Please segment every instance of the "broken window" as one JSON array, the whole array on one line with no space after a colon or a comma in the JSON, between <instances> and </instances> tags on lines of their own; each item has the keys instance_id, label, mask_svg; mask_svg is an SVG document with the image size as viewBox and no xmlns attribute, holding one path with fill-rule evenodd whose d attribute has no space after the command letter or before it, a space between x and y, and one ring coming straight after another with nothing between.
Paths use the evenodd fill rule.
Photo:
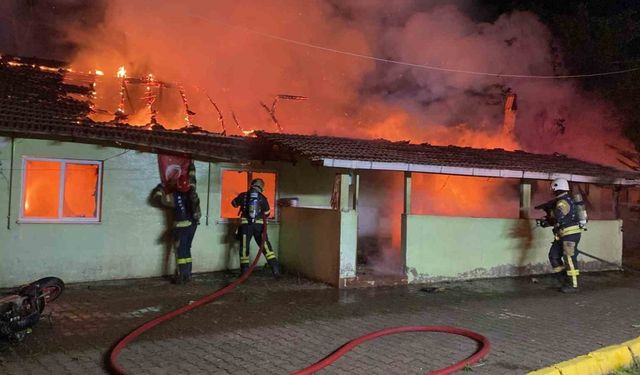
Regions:
<instances>
[{"instance_id":1,"label":"broken window","mask_svg":"<svg viewBox=\"0 0 640 375\"><path fill-rule=\"evenodd\" d=\"M251 180L259 178L264 179L265 187L263 193L268 200L271 210L270 219L274 219L276 214L276 198L277 194L276 185L276 173L270 172L260 172L236 170L222 170L221 183L221 218L226 219L233 219L239 217L239 208L235 208L231 205L231 201L239 194L248 190Z\"/></svg>"},{"instance_id":2,"label":"broken window","mask_svg":"<svg viewBox=\"0 0 640 375\"><path fill-rule=\"evenodd\" d=\"M96 161L87 161L25 158L23 162L23 187L22 192L20 221L25 222L99 222L99 211L102 162Z\"/></svg>"}]
</instances>

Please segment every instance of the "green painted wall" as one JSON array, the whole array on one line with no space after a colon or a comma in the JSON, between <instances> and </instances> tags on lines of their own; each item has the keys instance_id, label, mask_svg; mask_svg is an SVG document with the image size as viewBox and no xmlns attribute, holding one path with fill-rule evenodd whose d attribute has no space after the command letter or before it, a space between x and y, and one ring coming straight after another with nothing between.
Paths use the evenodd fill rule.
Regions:
<instances>
[{"instance_id":1,"label":"green painted wall","mask_svg":"<svg viewBox=\"0 0 640 375\"><path fill-rule=\"evenodd\" d=\"M174 258L161 239L166 228L163 210L150 206L147 202L148 193L159 181L156 155L131 151L121 154L125 150L81 144L39 140L17 139L15 143L13 192L10 222L12 227L8 230L5 219L0 227L0 287L10 287L47 275L59 276L68 282L160 276L173 273ZM16 224L19 211L23 156L94 160L103 160L102 221L98 224ZM234 224L218 220L220 216L220 168L231 165L211 164L210 210L206 213L208 163L196 162L199 191L203 214L209 216L209 225L204 218L196 233L193 246L194 273L239 268L237 249L233 241ZM0 212L3 219L7 217L10 146L6 139L0 139ZM276 223L269 226L270 238L277 250L279 229ZM274 165L268 166L259 165L254 168L274 169ZM252 254L257 253L254 245Z\"/></svg>"},{"instance_id":2,"label":"green painted wall","mask_svg":"<svg viewBox=\"0 0 640 375\"><path fill-rule=\"evenodd\" d=\"M340 261L339 278L342 279L354 278L356 275L357 249L358 231L358 213L354 210L340 212Z\"/></svg>"},{"instance_id":3,"label":"green painted wall","mask_svg":"<svg viewBox=\"0 0 640 375\"><path fill-rule=\"evenodd\" d=\"M342 212L337 210L327 209L292 207L282 208L281 215L280 240L281 240L280 258L287 271L291 273L297 273L308 278L328 283L335 286L340 286L342 280L355 277L357 230L357 213L353 210Z\"/></svg>"},{"instance_id":4,"label":"green painted wall","mask_svg":"<svg viewBox=\"0 0 640 375\"><path fill-rule=\"evenodd\" d=\"M281 220L280 237L281 241L280 258L283 265L289 273L298 273L305 277L334 285L338 285L340 266L340 211L329 209L301 208L296 207L286 207L281 210Z\"/></svg>"},{"instance_id":5,"label":"green painted wall","mask_svg":"<svg viewBox=\"0 0 640 375\"><path fill-rule=\"evenodd\" d=\"M335 179L335 175L340 173L340 170L327 168L321 166L313 165L310 162L302 160L295 164L289 163L265 163L264 166L272 166L278 171L279 185L279 198L285 198L298 197L300 206L322 208L330 208L331 196Z\"/></svg>"},{"instance_id":6,"label":"green painted wall","mask_svg":"<svg viewBox=\"0 0 640 375\"><path fill-rule=\"evenodd\" d=\"M535 220L501 219L490 219L409 215L406 219L407 240L406 245L406 266L410 282L421 282L451 279L465 279L533 274L550 272L548 252L553 236L549 228L543 229L535 226ZM622 220L604 220L602 221L590 221L588 231L583 233L579 248L604 259L619 264L621 260L622 250ZM611 267L595 262L580 265L584 269L611 269ZM584 263L588 259L583 256L578 259Z\"/></svg>"}]
</instances>

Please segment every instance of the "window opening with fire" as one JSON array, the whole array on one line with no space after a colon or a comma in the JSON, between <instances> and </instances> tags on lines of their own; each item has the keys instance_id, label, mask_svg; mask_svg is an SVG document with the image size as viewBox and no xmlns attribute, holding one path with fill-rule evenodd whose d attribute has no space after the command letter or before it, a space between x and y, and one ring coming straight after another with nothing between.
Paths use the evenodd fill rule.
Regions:
<instances>
[{"instance_id":1,"label":"window opening with fire","mask_svg":"<svg viewBox=\"0 0 640 375\"><path fill-rule=\"evenodd\" d=\"M102 161L92 161L56 159L23 158L23 177L20 216L20 222L100 222L100 204Z\"/></svg>"},{"instance_id":2,"label":"window opening with fire","mask_svg":"<svg viewBox=\"0 0 640 375\"><path fill-rule=\"evenodd\" d=\"M250 182L254 179L260 178L264 180L265 186L263 193L268 200L272 212L268 218L272 220L276 218L276 208L277 188L276 190L277 177L276 173L272 172L237 170L222 170L221 181L221 219L235 219L240 217L239 213L239 209L232 206L231 202L239 193L246 192L249 188Z\"/></svg>"}]
</instances>

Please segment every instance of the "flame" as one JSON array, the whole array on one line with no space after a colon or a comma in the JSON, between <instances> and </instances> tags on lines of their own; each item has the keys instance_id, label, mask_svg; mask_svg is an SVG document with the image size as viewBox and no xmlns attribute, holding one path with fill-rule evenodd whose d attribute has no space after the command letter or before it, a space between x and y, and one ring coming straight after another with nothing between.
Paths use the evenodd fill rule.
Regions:
<instances>
[{"instance_id":1,"label":"flame","mask_svg":"<svg viewBox=\"0 0 640 375\"><path fill-rule=\"evenodd\" d=\"M122 66L118 69L116 77L117 76L119 78L126 78L126 71L124 66Z\"/></svg>"}]
</instances>

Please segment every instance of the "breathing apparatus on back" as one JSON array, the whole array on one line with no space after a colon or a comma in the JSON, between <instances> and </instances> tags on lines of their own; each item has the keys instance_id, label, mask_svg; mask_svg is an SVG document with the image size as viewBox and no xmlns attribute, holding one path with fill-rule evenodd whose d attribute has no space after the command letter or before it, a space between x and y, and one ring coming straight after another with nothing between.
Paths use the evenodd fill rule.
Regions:
<instances>
[{"instance_id":1,"label":"breathing apparatus on back","mask_svg":"<svg viewBox=\"0 0 640 375\"><path fill-rule=\"evenodd\" d=\"M244 207L245 211L245 215L249 222L254 222L258 219L262 217L260 202L260 195L264 188L264 181L261 179L254 179L251 183L251 187L245 196L245 202Z\"/></svg>"},{"instance_id":2,"label":"breathing apparatus on back","mask_svg":"<svg viewBox=\"0 0 640 375\"><path fill-rule=\"evenodd\" d=\"M579 222L579 226L586 231L586 226L588 221L588 217L585 203L580 193L574 193L573 196L573 201L575 205L577 218Z\"/></svg>"}]
</instances>

